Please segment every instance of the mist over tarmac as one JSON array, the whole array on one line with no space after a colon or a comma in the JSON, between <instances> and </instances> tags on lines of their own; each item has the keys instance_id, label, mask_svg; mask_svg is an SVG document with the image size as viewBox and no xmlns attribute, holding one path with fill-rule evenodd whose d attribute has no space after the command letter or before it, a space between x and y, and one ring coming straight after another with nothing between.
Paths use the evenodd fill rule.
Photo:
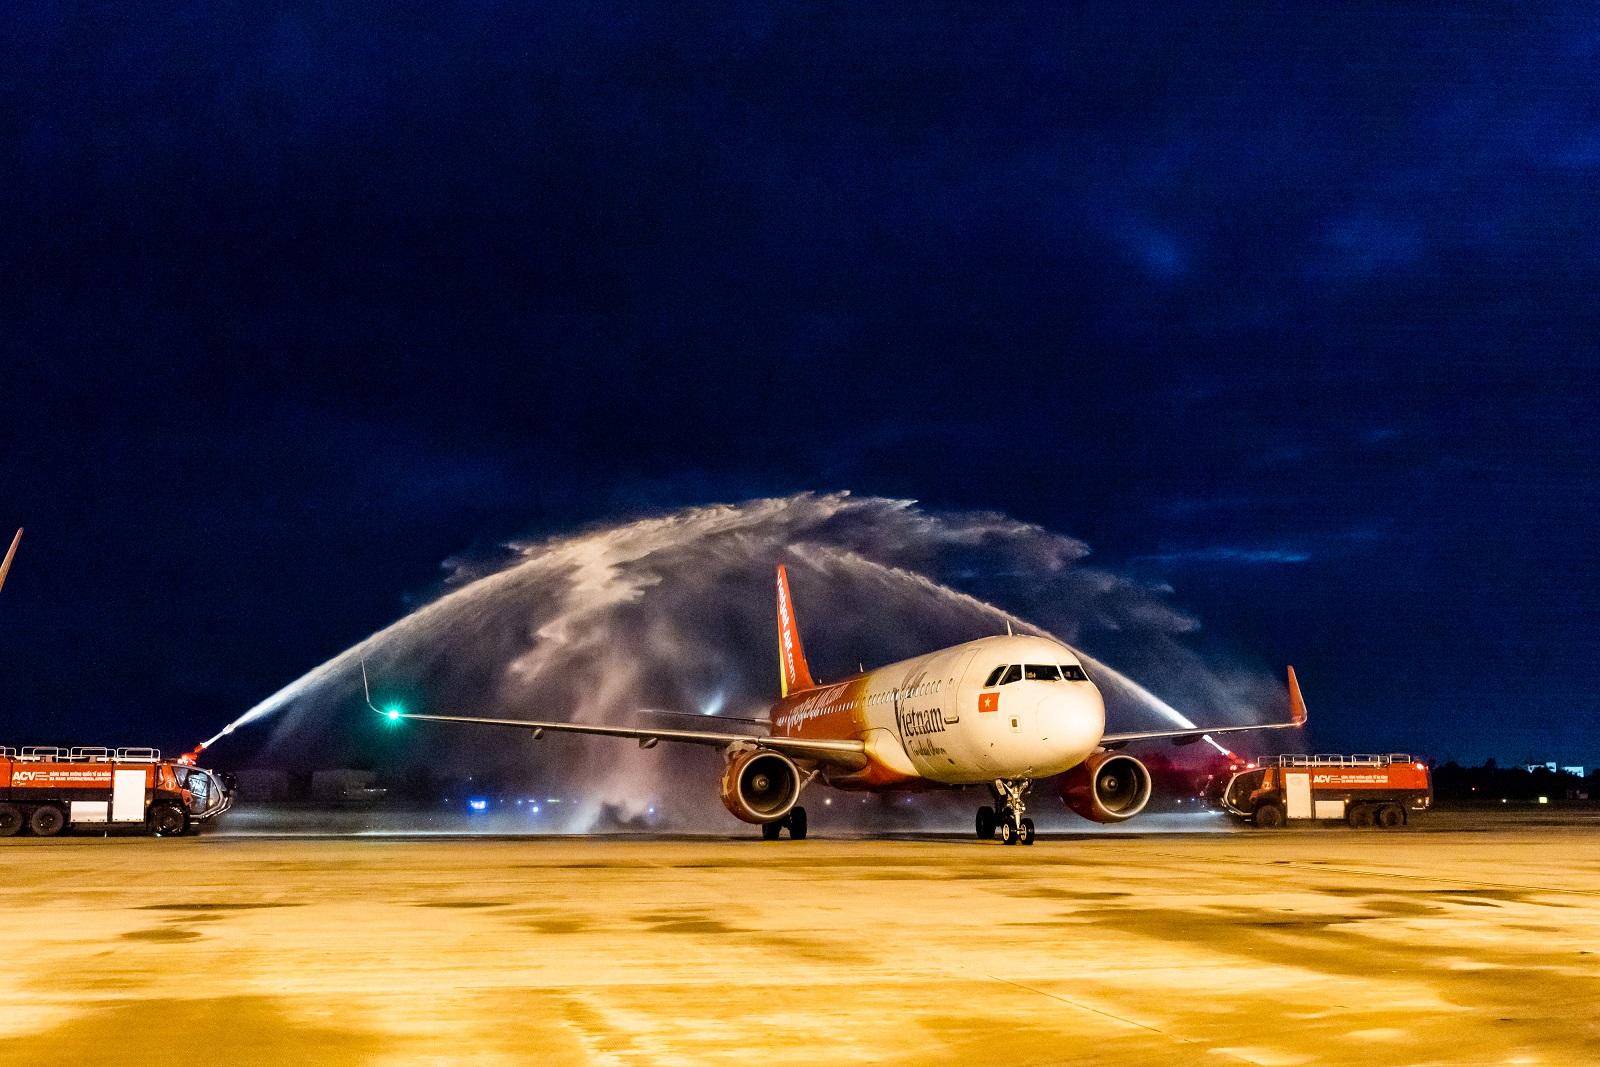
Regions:
<instances>
[{"instance_id":1,"label":"mist over tarmac","mask_svg":"<svg viewBox=\"0 0 1600 1067\"><path fill-rule=\"evenodd\" d=\"M761 716L777 693L773 566L788 563L801 633L815 674L821 681L1004 629L1055 636L1077 649L1107 698L1108 725L1116 729L1158 728L1169 724L1247 722L1282 714L1283 688L1265 668L1208 665L1184 642L1201 624L1172 602L1172 592L1093 566L1084 542L993 512L933 512L908 501L837 492L703 506L508 547L494 559L449 561L446 593L272 694L212 739L221 745L232 730L271 730L260 762L306 769L352 763L438 775L471 773L482 782L570 799L552 830L581 831L652 813L663 828L727 830L735 826L716 800L717 751L669 744L647 752L627 740L567 736L535 741L526 731L380 720L362 702L360 664L365 659L378 703L397 703L412 711L690 726L643 709L684 711L704 716ZM947 801L848 800L862 818L900 827L909 820L966 821L978 794Z\"/></svg>"}]
</instances>

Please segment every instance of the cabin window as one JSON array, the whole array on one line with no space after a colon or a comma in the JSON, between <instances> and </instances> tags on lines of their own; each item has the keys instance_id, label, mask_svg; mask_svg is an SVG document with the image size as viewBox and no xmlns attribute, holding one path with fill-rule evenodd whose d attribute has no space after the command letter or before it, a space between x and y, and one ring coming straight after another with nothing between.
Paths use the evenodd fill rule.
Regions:
<instances>
[{"instance_id":1,"label":"cabin window","mask_svg":"<svg viewBox=\"0 0 1600 1067\"><path fill-rule=\"evenodd\" d=\"M1088 677L1080 665L1074 664L1065 664L1061 666L1061 672L1064 679L1070 681L1089 681Z\"/></svg>"},{"instance_id":2,"label":"cabin window","mask_svg":"<svg viewBox=\"0 0 1600 1067\"><path fill-rule=\"evenodd\" d=\"M1000 678L1004 673L1006 669L1006 665L1002 664L994 668L984 683L983 688L991 688L997 686Z\"/></svg>"},{"instance_id":3,"label":"cabin window","mask_svg":"<svg viewBox=\"0 0 1600 1067\"><path fill-rule=\"evenodd\" d=\"M1003 685L1012 683L1022 679L1021 669L1020 665L1010 665L1006 669L998 684Z\"/></svg>"},{"instance_id":4,"label":"cabin window","mask_svg":"<svg viewBox=\"0 0 1600 1067\"><path fill-rule=\"evenodd\" d=\"M1028 664L1023 669L1025 680L1044 681L1059 681L1061 678L1059 666L1055 664Z\"/></svg>"}]
</instances>

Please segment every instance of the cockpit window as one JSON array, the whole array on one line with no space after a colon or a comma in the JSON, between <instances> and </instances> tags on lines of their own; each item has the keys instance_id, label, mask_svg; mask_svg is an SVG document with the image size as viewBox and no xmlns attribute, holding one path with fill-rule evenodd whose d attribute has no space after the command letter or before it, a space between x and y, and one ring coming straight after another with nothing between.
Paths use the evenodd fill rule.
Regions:
<instances>
[{"instance_id":1,"label":"cockpit window","mask_svg":"<svg viewBox=\"0 0 1600 1067\"><path fill-rule=\"evenodd\" d=\"M1054 664L1039 665L1035 664L1029 664L1024 667L1024 676L1027 680L1048 681L1059 681L1061 676L1059 667Z\"/></svg>"},{"instance_id":2,"label":"cockpit window","mask_svg":"<svg viewBox=\"0 0 1600 1067\"><path fill-rule=\"evenodd\" d=\"M1021 679L1021 667L1018 665L1010 665L1006 669L998 684L1003 685L1015 682Z\"/></svg>"},{"instance_id":3,"label":"cockpit window","mask_svg":"<svg viewBox=\"0 0 1600 1067\"><path fill-rule=\"evenodd\" d=\"M1082 667L1076 664L1068 664L1060 666L1061 672L1064 679L1070 681L1088 681L1087 676Z\"/></svg>"},{"instance_id":4,"label":"cockpit window","mask_svg":"<svg viewBox=\"0 0 1600 1067\"><path fill-rule=\"evenodd\" d=\"M983 685L983 688L991 688L998 685L1001 677L1007 669L1007 665L1003 664L994 668Z\"/></svg>"}]
</instances>

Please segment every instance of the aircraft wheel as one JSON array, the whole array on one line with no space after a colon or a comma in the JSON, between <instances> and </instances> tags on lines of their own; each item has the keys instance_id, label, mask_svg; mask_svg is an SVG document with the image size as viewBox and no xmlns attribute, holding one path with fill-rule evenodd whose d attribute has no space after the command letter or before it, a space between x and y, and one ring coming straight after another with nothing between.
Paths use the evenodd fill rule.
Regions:
<instances>
[{"instance_id":1,"label":"aircraft wheel","mask_svg":"<svg viewBox=\"0 0 1600 1067\"><path fill-rule=\"evenodd\" d=\"M0 804L0 837L7 837L17 835L22 829L25 821L20 809L10 804Z\"/></svg>"},{"instance_id":2,"label":"aircraft wheel","mask_svg":"<svg viewBox=\"0 0 1600 1067\"><path fill-rule=\"evenodd\" d=\"M998 827L999 839L1003 845L1011 846L1017 844L1020 837L1017 827L1011 821L1007 820L1000 823Z\"/></svg>"},{"instance_id":3,"label":"aircraft wheel","mask_svg":"<svg viewBox=\"0 0 1600 1067\"><path fill-rule=\"evenodd\" d=\"M1405 825L1406 819L1404 810L1397 805L1391 804L1386 804L1378 809L1376 817L1378 825L1384 829L1394 829Z\"/></svg>"},{"instance_id":4,"label":"aircraft wheel","mask_svg":"<svg viewBox=\"0 0 1600 1067\"><path fill-rule=\"evenodd\" d=\"M1278 829L1284 825L1285 818L1283 809L1276 804L1266 803L1259 806L1255 811L1254 820L1256 827L1263 829Z\"/></svg>"},{"instance_id":5,"label":"aircraft wheel","mask_svg":"<svg viewBox=\"0 0 1600 1067\"><path fill-rule=\"evenodd\" d=\"M148 821L149 829L157 836L179 836L188 828L189 821L187 814L181 807L170 803L164 803L153 806Z\"/></svg>"},{"instance_id":6,"label":"aircraft wheel","mask_svg":"<svg viewBox=\"0 0 1600 1067\"><path fill-rule=\"evenodd\" d=\"M770 841L779 839L782 829L782 825L781 821L775 821L762 824L761 831L763 839Z\"/></svg>"},{"instance_id":7,"label":"aircraft wheel","mask_svg":"<svg viewBox=\"0 0 1600 1067\"><path fill-rule=\"evenodd\" d=\"M992 807L986 805L981 807L977 810L976 821L976 833L978 838L982 840L994 839L997 823L995 811Z\"/></svg>"},{"instance_id":8,"label":"aircraft wheel","mask_svg":"<svg viewBox=\"0 0 1600 1067\"><path fill-rule=\"evenodd\" d=\"M808 830L808 821L805 807L796 806L791 811L787 819L791 840L802 840L806 838Z\"/></svg>"},{"instance_id":9,"label":"aircraft wheel","mask_svg":"<svg viewBox=\"0 0 1600 1067\"><path fill-rule=\"evenodd\" d=\"M58 835L66 825L66 816L60 807L48 803L35 808L29 820L30 831L37 836L48 837Z\"/></svg>"},{"instance_id":10,"label":"aircraft wheel","mask_svg":"<svg viewBox=\"0 0 1600 1067\"><path fill-rule=\"evenodd\" d=\"M1021 845L1030 846L1034 843L1036 835L1034 823L1029 817L1022 820L1021 839Z\"/></svg>"}]
</instances>

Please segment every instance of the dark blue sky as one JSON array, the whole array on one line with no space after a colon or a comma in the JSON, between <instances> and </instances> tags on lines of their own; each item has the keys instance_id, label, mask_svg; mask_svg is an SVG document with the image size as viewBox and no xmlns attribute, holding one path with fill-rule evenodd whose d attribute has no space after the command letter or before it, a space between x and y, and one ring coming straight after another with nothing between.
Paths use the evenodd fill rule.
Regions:
<instances>
[{"instance_id":1,"label":"dark blue sky","mask_svg":"<svg viewBox=\"0 0 1600 1067\"><path fill-rule=\"evenodd\" d=\"M1079 7L513 4L487 3L63 5L21 0L0 46L0 267L0 526L30 529L0 610L0 739L188 743L434 591L445 556L653 508L813 488L913 496L936 508L995 508L1087 540L1099 563L1161 581L1207 625L1196 645L1300 666L1324 747L1600 762L1599 538L1600 20L1579 4L1534 18L1499 7L1440 13L1437 5Z\"/></svg>"}]
</instances>

